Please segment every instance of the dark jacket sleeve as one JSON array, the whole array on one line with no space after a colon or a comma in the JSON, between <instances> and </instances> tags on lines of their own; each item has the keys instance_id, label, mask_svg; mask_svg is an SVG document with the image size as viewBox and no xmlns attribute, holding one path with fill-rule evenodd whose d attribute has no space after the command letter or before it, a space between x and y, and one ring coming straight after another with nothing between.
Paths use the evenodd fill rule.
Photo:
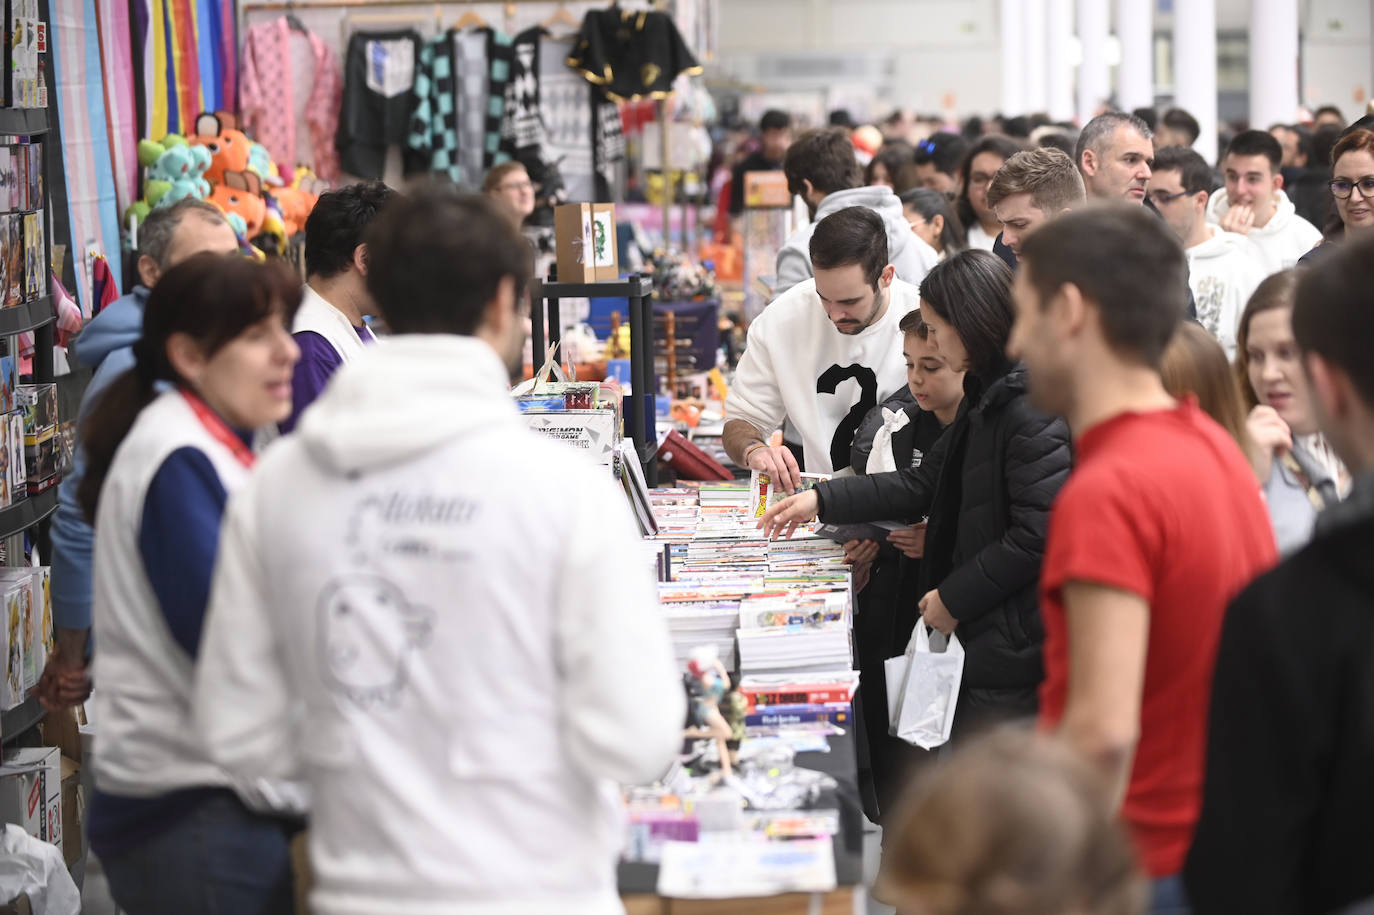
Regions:
<instances>
[{"instance_id":1,"label":"dark jacket sleeve","mask_svg":"<svg viewBox=\"0 0 1374 915\"><path fill-rule=\"evenodd\" d=\"M1035 412L1023 397L1006 408L1014 414L1008 417L1010 433L1006 450L1005 477L1011 522L1003 534L953 570L937 587L949 613L961 622L969 622L1003 604L1009 597L1036 581L1044 554L1050 507L1072 466L1068 430L1062 421Z\"/></svg>"},{"instance_id":2,"label":"dark jacket sleeve","mask_svg":"<svg viewBox=\"0 0 1374 915\"><path fill-rule=\"evenodd\" d=\"M922 517L929 512L940 470L944 463L950 436L944 434L919 468L903 468L890 472L870 475L843 477L820 483L816 489L818 497L818 517L822 522L836 524Z\"/></svg>"},{"instance_id":3,"label":"dark jacket sleeve","mask_svg":"<svg viewBox=\"0 0 1374 915\"><path fill-rule=\"evenodd\" d=\"M1260 915L1314 911L1307 899L1313 888L1305 886L1314 827L1320 815L1325 774L1332 754L1331 709L1340 702L1332 661L1331 628L1296 621L1291 611L1312 597L1305 577L1300 587L1282 587L1298 570L1283 567L1256 581L1231 604L1223 625L1212 687L1202 809L1184 875L1193 911L1200 914L1245 912Z\"/></svg>"}]
</instances>

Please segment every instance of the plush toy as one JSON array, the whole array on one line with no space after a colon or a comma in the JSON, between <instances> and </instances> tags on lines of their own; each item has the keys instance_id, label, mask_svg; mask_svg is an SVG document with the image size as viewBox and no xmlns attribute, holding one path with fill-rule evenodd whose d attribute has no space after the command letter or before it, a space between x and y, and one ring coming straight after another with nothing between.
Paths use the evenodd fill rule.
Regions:
<instances>
[{"instance_id":1,"label":"plush toy","mask_svg":"<svg viewBox=\"0 0 1374 915\"><path fill-rule=\"evenodd\" d=\"M278 201L271 193L265 196L265 214L261 230L253 242L268 254L280 256L286 251L289 234Z\"/></svg>"},{"instance_id":2,"label":"plush toy","mask_svg":"<svg viewBox=\"0 0 1374 915\"><path fill-rule=\"evenodd\" d=\"M160 143L145 139L140 141L137 148L138 162L146 168L143 198L131 206L125 215L126 221L132 213L142 222L153 208L170 206L180 200L190 197L205 199L210 195L210 187L203 177L210 165L211 157L207 149L190 145L181 135L169 134Z\"/></svg>"},{"instance_id":3,"label":"plush toy","mask_svg":"<svg viewBox=\"0 0 1374 915\"><path fill-rule=\"evenodd\" d=\"M223 183L215 185L208 199L226 213L239 216L244 224L243 236L251 241L262 231L267 214L265 201L261 194L261 179L253 172L225 172Z\"/></svg>"},{"instance_id":4,"label":"plush toy","mask_svg":"<svg viewBox=\"0 0 1374 915\"><path fill-rule=\"evenodd\" d=\"M255 172L262 178L264 185L273 188L279 188L285 184L280 175L277 167L266 147L250 139L248 169Z\"/></svg>"},{"instance_id":5,"label":"plush toy","mask_svg":"<svg viewBox=\"0 0 1374 915\"><path fill-rule=\"evenodd\" d=\"M276 198L281 210L287 236L292 236L304 230L306 221L318 200L318 195L327 189L327 183L317 178L312 170L305 166L299 166L296 170L292 186L275 189L271 195Z\"/></svg>"},{"instance_id":6,"label":"plush toy","mask_svg":"<svg viewBox=\"0 0 1374 915\"><path fill-rule=\"evenodd\" d=\"M204 176L212 184L225 184L224 175L230 172L243 172L249 169L252 141L242 132L233 128L233 119L227 115L202 113L197 119L195 135L190 138L189 142L207 149L211 157L211 164Z\"/></svg>"}]
</instances>

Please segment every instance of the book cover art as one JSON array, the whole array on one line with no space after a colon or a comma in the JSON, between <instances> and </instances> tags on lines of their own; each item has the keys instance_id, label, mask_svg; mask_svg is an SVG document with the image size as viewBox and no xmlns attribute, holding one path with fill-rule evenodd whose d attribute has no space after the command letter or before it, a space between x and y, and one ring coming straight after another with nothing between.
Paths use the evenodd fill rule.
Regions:
<instances>
[{"instance_id":1,"label":"book cover art","mask_svg":"<svg viewBox=\"0 0 1374 915\"><path fill-rule=\"evenodd\" d=\"M26 209L39 210L44 206L43 193L43 161L42 157L43 147L42 142L34 142L25 147L26 153L26 193L27 205Z\"/></svg>"},{"instance_id":2,"label":"book cover art","mask_svg":"<svg viewBox=\"0 0 1374 915\"><path fill-rule=\"evenodd\" d=\"M4 594L0 609L4 616L4 626L7 636L7 647L5 658L4 681L0 685L0 709L7 709L18 705L23 699L22 673L24 650L20 601L17 592L11 591Z\"/></svg>"},{"instance_id":3,"label":"book cover art","mask_svg":"<svg viewBox=\"0 0 1374 915\"><path fill-rule=\"evenodd\" d=\"M11 212L20 212L29 209L27 189L27 176L28 164L27 147L23 145L15 145L10 148L13 171L12 201Z\"/></svg>"},{"instance_id":4,"label":"book cover art","mask_svg":"<svg viewBox=\"0 0 1374 915\"><path fill-rule=\"evenodd\" d=\"M13 307L23 302L23 283L25 275L23 241L23 216L18 214L10 214L5 219L5 253L7 264L8 289L6 307Z\"/></svg>"},{"instance_id":5,"label":"book cover art","mask_svg":"<svg viewBox=\"0 0 1374 915\"><path fill-rule=\"evenodd\" d=\"M750 491L750 515L757 520L763 517L768 508L786 498L790 494L774 489L771 476L767 472L752 471ZM813 489L819 483L830 479L830 475L807 473L799 473L801 483L798 492Z\"/></svg>"}]
</instances>

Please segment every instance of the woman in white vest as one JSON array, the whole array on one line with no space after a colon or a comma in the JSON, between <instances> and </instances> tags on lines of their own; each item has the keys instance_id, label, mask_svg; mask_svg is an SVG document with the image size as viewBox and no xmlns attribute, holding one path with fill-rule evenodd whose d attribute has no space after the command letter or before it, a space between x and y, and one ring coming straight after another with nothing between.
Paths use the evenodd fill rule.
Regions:
<instances>
[{"instance_id":1,"label":"woman in white vest","mask_svg":"<svg viewBox=\"0 0 1374 915\"><path fill-rule=\"evenodd\" d=\"M89 466L78 493L81 505L96 530L94 581L96 788L88 822L91 846L102 859L116 903L128 915L218 912L291 913L292 883L288 849L290 823L250 811L224 772L210 762L196 739L191 717L193 677L225 501L247 476L254 460L245 431L281 420L291 409L291 374L299 353L288 329L302 293L286 268L208 254L190 259L164 275L148 300L134 368L111 384L83 429Z\"/></svg>"}]
</instances>

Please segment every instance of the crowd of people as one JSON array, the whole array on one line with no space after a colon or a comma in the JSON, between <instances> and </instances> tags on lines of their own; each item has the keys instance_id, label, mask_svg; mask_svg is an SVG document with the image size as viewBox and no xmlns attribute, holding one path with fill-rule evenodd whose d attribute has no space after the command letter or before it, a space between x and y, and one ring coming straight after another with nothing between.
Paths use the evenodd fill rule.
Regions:
<instances>
[{"instance_id":1,"label":"crowd of people","mask_svg":"<svg viewBox=\"0 0 1374 915\"><path fill-rule=\"evenodd\" d=\"M1367 659L1344 638L1364 631L1346 615L1373 599L1367 567L1350 554L1356 531L1366 530L1374 391L1361 351L1374 329L1362 302L1374 247L1374 117L1339 127L1330 145L1321 230L1296 210L1311 207L1312 181L1288 181L1289 145L1309 143L1309 131L1288 125L1234 133L1215 168L1193 150L1197 122L1175 109L1151 125L1137 113L1109 111L1051 143L937 133L914 148L899 139L873 154L862 200L855 172L838 169L846 129L830 127L798 135L781 161L790 185L817 193L816 223L788 243L810 246L811 276L777 297L753 324L726 407L725 447L737 463L768 474L788 493L760 522L769 536L790 536L802 523L903 522L887 540L846 543L860 587L855 629L871 787L866 812L885 827L884 891L922 911L1133 912L1131 892L1068 896L1048 907L1025 908L980 897L967 859L963 886L921 886L899 866L957 883L958 871L919 863L915 851L943 842L930 786L901 801L913 778L958 788L961 752L978 759L978 733L1033 720L1095 768L1149 878L1149 912L1332 912L1374 896L1374 880L1354 860L1374 850L1349 817L1365 792L1336 775L1373 762L1360 692ZM948 762L889 735L884 659L903 654L917 625L958 637L965 656ZM912 200L909 224L930 267L913 272L890 256L892 200ZM1036 884L990 852L980 863L1015 884L1006 898L1034 898ZM1290 653L1279 628L1279 607L1291 607L1304 633ZM1319 580L1328 608L1295 591L1300 571ZM802 490L800 472L831 473L831 480ZM1308 610L1342 628L1311 631ZM898 351L908 372L905 386L896 378ZM835 165L813 152L832 145Z\"/></svg>"},{"instance_id":2,"label":"crowd of people","mask_svg":"<svg viewBox=\"0 0 1374 915\"><path fill-rule=\"evenodd\" d=\"M1374 275L1374 131L1369 120L1333 129L1322 231L1301 214L1321 194L1292 169L1319 169L1306 128L1237 132L1215 169L1190 149L1197 122L1173 110L1151 125L1138 114L1108 111L1077 130L1041 130L1038 140L939 133L861 158L845 126L793 135L789 117L770 111L750 167L780 168L814 218L778 251L779 294L753 323L726 402L725 449L739 467L765 472L790 493L807 471L832 477L773 506L761 524L773 536L810 521L902 521L887 542L852 541L867 815L885 828L878 893L906 911L942 913L1332 913L1374 897L1369 831L1371 570L1365 556L1374 516L1374 318L1364 303ZM192 200L152 212L140 231L139 286L89 323L72 351L95 374L81 405L77 466L63 483L52 539L57 642L37 689L49 709L93 698L95 785L86 825L120 908L130 914L293 911L292 840L307 824L313 910L328 913L617 912L615 787L660 777L680 748L686 699L627 504L606 473L525 428L507 392L525 346L531 249L517 229L534 196L527 172L494 168L481 195L364 183L324 194L306 224L306 283L278 264L247 261L219 210ZM902 653L919 625L960 639L966 658L949 749L921 751L889 735L883 660Z\"/></svg>"}]
</instances>

